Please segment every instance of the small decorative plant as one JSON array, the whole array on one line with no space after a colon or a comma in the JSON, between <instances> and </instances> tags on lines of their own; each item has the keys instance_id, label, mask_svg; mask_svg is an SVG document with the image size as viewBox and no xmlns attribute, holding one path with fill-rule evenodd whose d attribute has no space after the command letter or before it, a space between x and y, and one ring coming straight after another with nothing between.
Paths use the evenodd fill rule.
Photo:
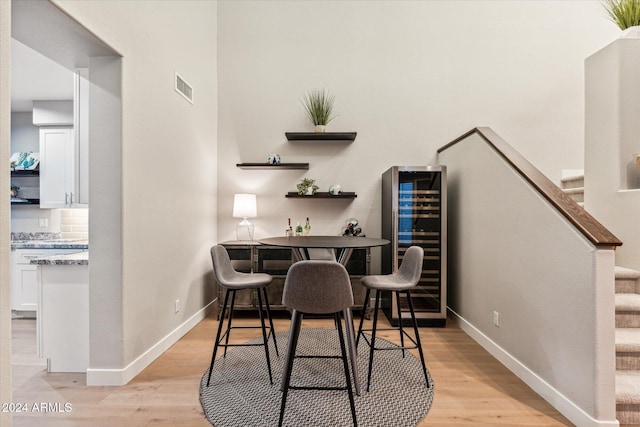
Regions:
<instances>
[{"instance_id":1,"label":"small decorative plant","mask_svg":"<svg viewBox=\"0 0 640 427\"><path fill-rule=\"evenodd\" d=\"M624 30L630 27L640 25L640 0L603 0L603 4L612 21L622 30Z\"/></svg>"},{"instance_id":2,"label":"small decorative plant","mask_svg":"<svg viewBox=\"0 0 640 427\"><path fill-rule=\"evenodd\" d=\"M336 117L333 112L334 96L324 89L321 90L313 90L305 95L301 101L304 106L308 116L314 126L325 126Z\"/></svg>"},{"instance_id":3,"label":"small decorative plant","mask_svg":"<svg viewBox=\"0 0 640 427\"><path fill-rule=\"evenodd\" d=\"M315 194L319 188L315 183L314 179L305 178L301 180L301 182L297 184L298 194L300 195L304 195L309 193L309 189L311 189L311 194Z\"/></svg>"}]
</instances>

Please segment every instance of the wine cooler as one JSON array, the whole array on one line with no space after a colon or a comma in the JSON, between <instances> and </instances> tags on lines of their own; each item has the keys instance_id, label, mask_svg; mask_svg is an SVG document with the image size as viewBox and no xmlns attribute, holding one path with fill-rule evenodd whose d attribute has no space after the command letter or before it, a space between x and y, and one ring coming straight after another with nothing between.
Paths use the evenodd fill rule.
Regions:
<instances>
[{"instance_id":1,"label":"wine cooler","mask_svg":"<svg viewBox=\"0 0 640 427\"><path fill-rule=\"evenodd\" d=\"M382 247L382 274L389 274L396 271L402 262L406 250L411 246L421 246L424 250L423 268L420 282L411 292L415 312L419 326L444 326L446 321L446 259L447 249L446 194L446 166L429 166L413 167L393 166L382 175L382 237L389 240L392 244ZM406 296L400 295L400 314L398 311L394 292L383 293L382 305L384 313L393 325L397 327L399 320L404 325L411 325L411 319Z\"/></svg>"}]
</instances>

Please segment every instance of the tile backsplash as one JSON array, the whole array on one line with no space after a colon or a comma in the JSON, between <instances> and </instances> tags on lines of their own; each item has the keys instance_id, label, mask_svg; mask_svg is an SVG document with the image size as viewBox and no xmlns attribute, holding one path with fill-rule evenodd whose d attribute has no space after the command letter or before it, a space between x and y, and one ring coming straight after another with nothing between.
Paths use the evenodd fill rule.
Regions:
<instances>
[{"instance_id":1,"label":"tile backsplash","mask_svg":"<svg viewBox=\"0 0 640 427\"><path fill-rule=\"evenodd\" d=\"M36 205L31 205L27 206L12 206L11 213L11 231L14 233L41 233L45 232L61 234L60 238L67 239L88 239L88 209L41 209Z\"/></svg>"},{"instance_id":2,"label":"tile backsplash","mask_svg":"<svg viewBox=\"0 0 640 427\"><path fill-rule=\"evenodd\" d=\"M62 209L60 212L60 230L64 239L88 239L88 209Z\"/></svg>"},{"instance_id":3,"label":"tile backsplash","mask_svg":"<svg viewBox=\"0 0 640 427\"><path fill-rule=\"evenodd\" d=\"M33 233L38 232L60 232L60 221L61 213L59 209L42 209L37 205L20 205L11 207L11 231L16 233L21 232Z\"/></svg>"}]
</instances>

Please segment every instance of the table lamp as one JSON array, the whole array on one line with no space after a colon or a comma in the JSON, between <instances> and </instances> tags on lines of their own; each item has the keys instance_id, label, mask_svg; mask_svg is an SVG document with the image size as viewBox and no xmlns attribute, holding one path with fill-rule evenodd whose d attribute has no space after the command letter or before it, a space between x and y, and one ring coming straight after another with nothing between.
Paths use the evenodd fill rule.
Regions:
<instances>
[{"instance_id":1,"label":"table lamp","mask_svg":"<svg viewBox=\"0 0 640 427\"><path fill-rule=\"evenodd\" d=\"M237 240L246 240L253 241L254 233L254 225L247 219L257 217L257 211L256 194L234 194L233 217L236 218L244 218L241 222L236 225L236 232Z\"/></svg>"}]
</instances>

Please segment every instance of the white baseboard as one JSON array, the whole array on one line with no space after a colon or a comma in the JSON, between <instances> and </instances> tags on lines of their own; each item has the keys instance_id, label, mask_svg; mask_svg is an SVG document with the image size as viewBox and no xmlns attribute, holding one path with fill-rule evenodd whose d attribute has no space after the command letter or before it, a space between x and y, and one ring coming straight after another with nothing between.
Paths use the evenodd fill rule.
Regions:
<instances>
[{"instance_id":1,"label":"white baseboard","mask_svg":"<svg viewBox=\"0 0 640 427\"><path fill-rule=\"evenodd\" d=\"M211 313L215 306L217 298L197 312L124 368L118 369L98 369L88 368L87 370L86 381L88 386L121 386L126 384L130 381L169 348L201 321Z\"/></svg>"},{"instance_id":2,"label":"white baseboard","mask_svg":"<svg viewBox=\"0 0 640 427\"><path fill-rule=\"evenodd\" d=\"M449 313L458 326L468 335L477 342L494 357L531 388L554 407L559 412L577 426L586 427L619 427L619 422L616 420L597 420L588 414L565 396L494 342L481 331L455 312L449 309Z\"/></svg>"}]
</instances>

